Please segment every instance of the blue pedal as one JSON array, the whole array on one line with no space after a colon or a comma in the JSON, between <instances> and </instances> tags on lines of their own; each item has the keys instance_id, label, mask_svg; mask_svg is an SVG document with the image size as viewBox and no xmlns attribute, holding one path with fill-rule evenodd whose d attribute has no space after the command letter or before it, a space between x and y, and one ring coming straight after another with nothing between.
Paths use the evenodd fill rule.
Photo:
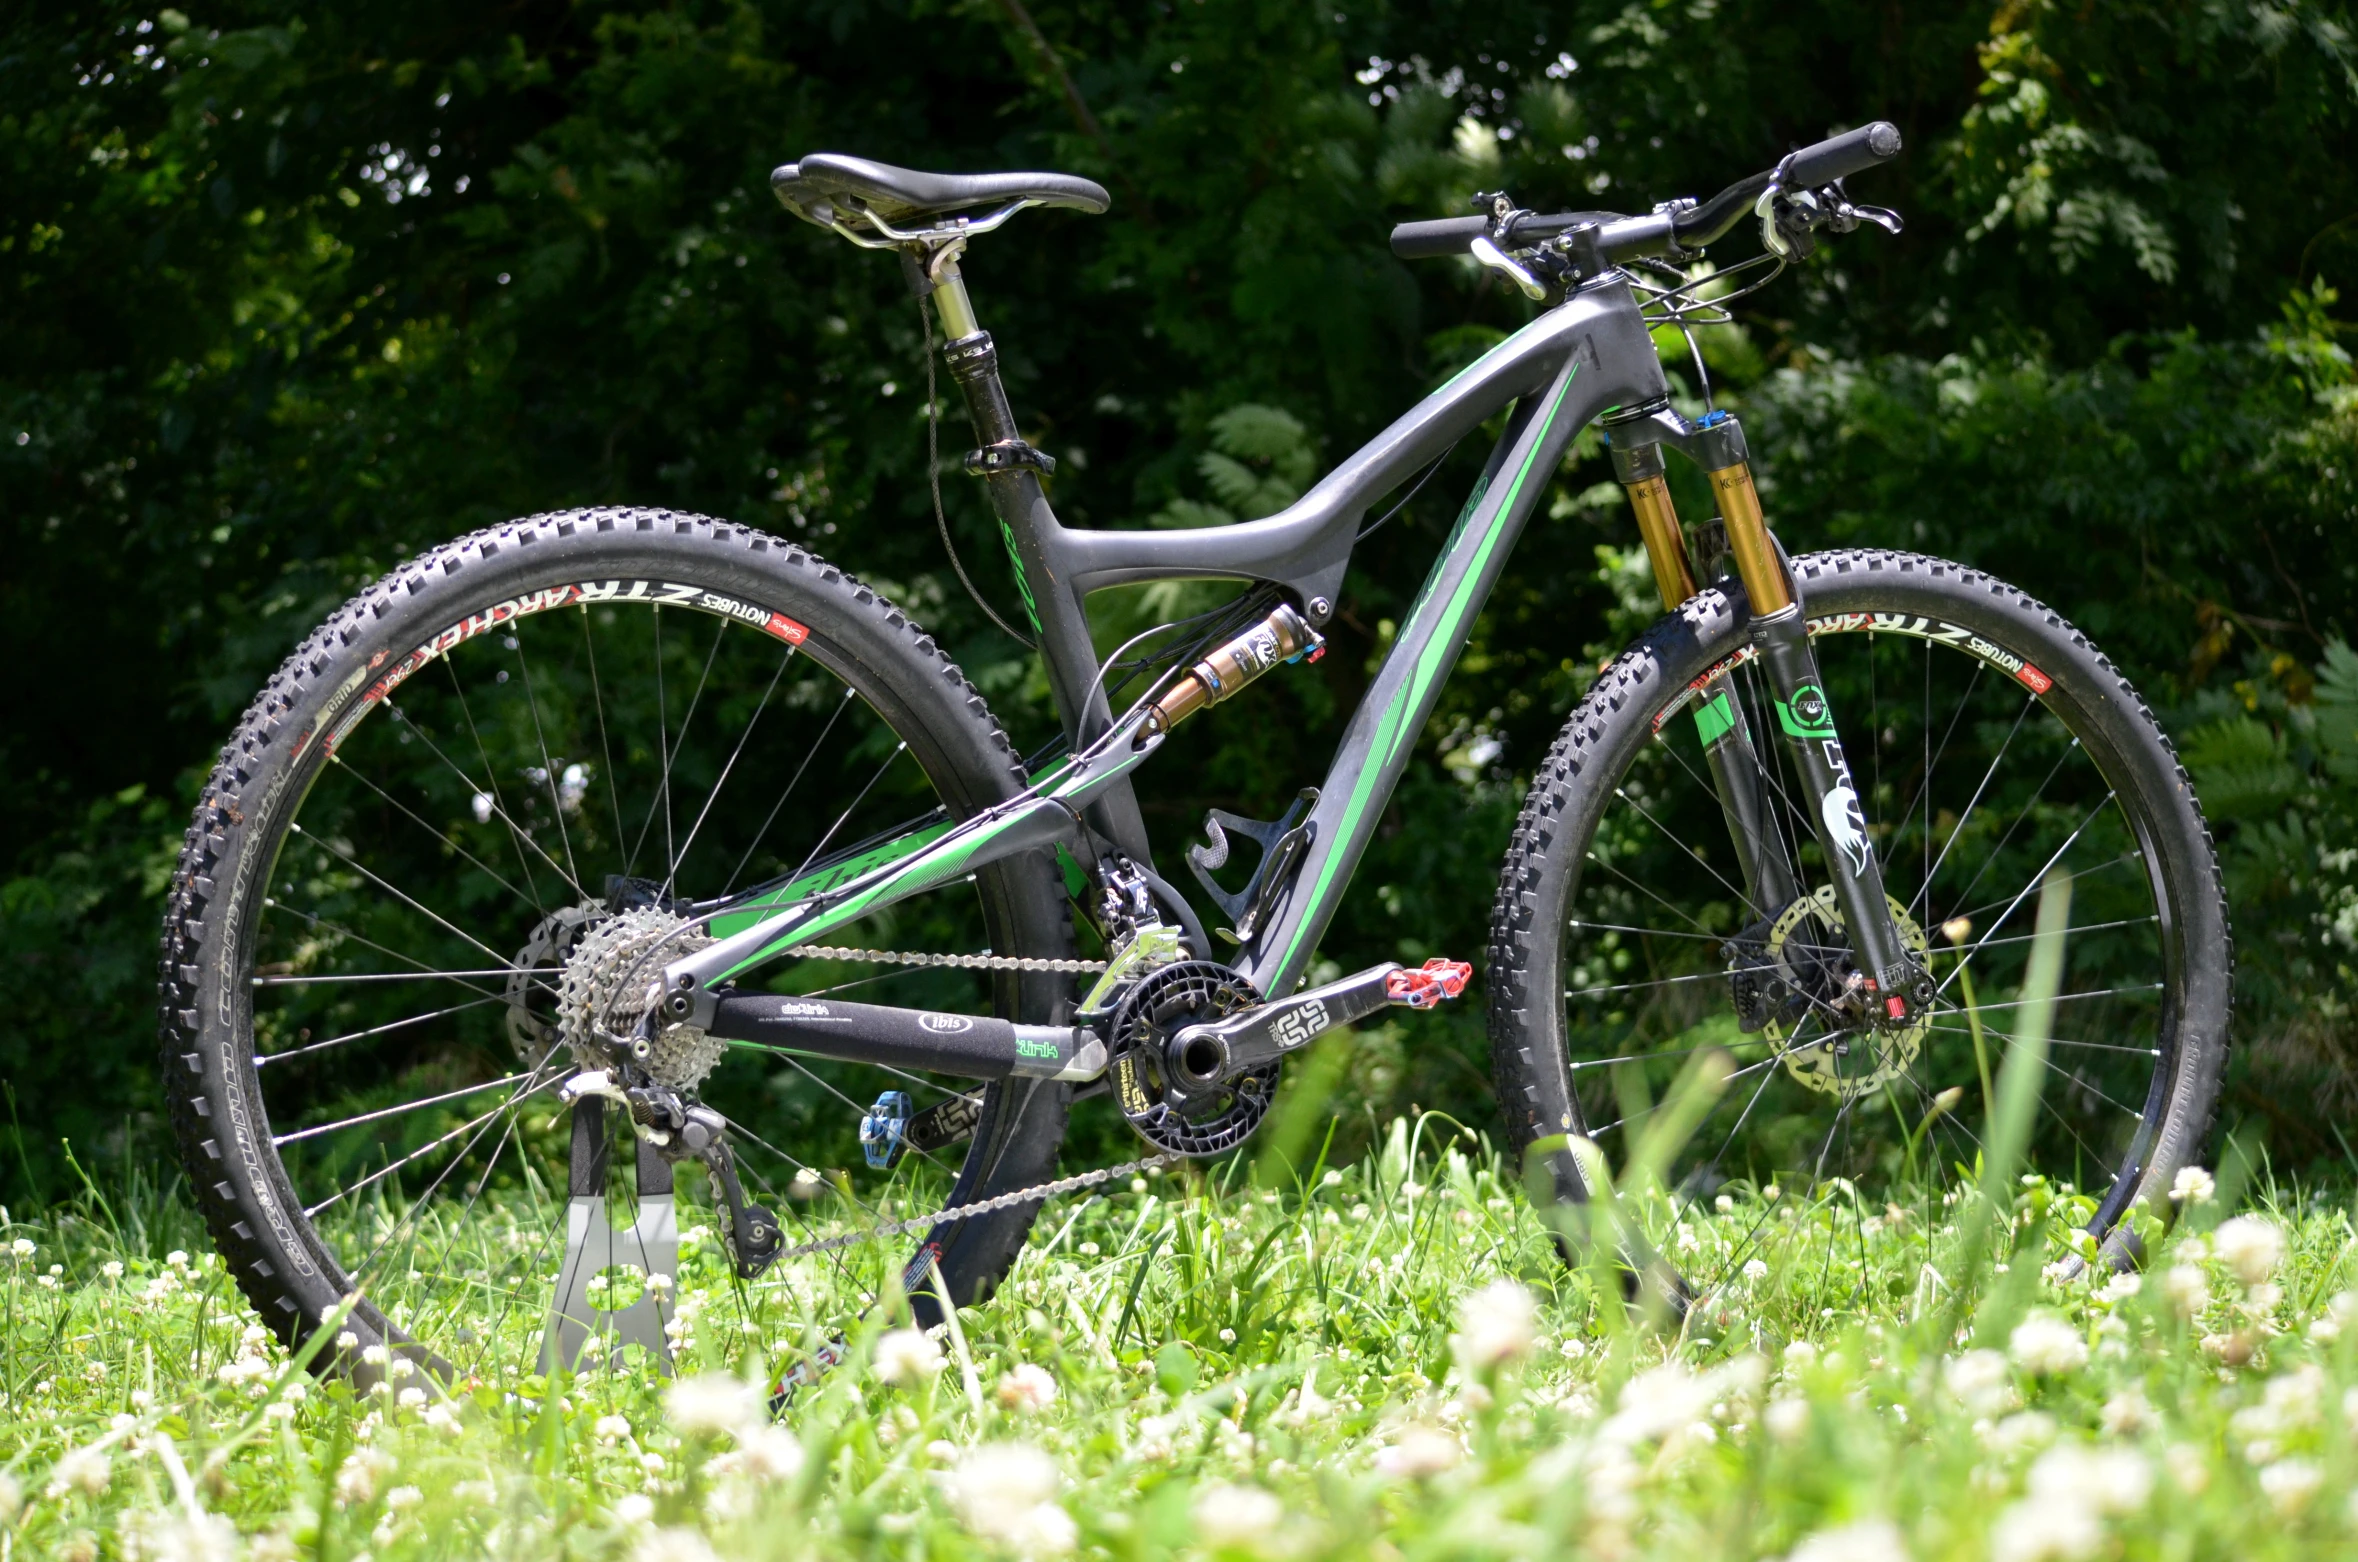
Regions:
<instances>
[{"instance_id":1,"label":"blue pedal","mask_svg":"<svg viewBox=\"0 0 2358 1562\"><path fill-rule=\"evenodd\" d=\"M859 1138L868 1165L875 1169L890 1169L907 1149L909 1124L913 1113L912 1097L904 1091L887 1091L880 1095L861 1121Z\"/></svg>"}]
</instances>

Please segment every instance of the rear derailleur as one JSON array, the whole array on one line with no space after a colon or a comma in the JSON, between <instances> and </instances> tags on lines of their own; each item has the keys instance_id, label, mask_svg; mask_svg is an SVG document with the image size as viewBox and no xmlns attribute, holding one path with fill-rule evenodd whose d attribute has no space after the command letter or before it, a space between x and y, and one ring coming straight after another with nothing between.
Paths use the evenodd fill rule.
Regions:
<instances>
[{"instance_id":1,"label":"rear derailleur","mask_svg":"<svg viewBox=\"0 0 2358 1562\"><path fill-rule=\"evenodd\" d=\"M764 1273L783 1247L781 1222L771 1210L747 1200L727 1138L725 1118L707 1106L690 1103L675 1091L654 1082L631 1084L619 1081L613 1071L595 1070L578 1074L559 1089L560 1098L570 1102L597 1095L620 1104L628 1113L636 1137L673 1165L692 1158L704 1165L729 1214L722 1235L737 1276L748 1281Z\"/></svg>"}]
</instances>

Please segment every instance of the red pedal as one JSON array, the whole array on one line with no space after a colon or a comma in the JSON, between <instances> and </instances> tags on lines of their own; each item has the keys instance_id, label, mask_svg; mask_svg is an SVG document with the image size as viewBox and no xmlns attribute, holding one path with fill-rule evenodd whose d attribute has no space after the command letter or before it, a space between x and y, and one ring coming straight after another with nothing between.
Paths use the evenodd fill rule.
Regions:
<instances>
[{"instance_id":1,"label":"red pedal","mask_svg":"<svg viewBox=\"0 0 2358 1562\"><path fill-rule=\"evenodd\" d=\"M1427 961L1421 969L1400 968L1386 976L1386 998L1393 1003L1419 1009L1433 1008L1446 999L1455 999L1462 994L1472 974L1472 966L1466 962L1435 958Z\"/></svg>"}]
</instances>

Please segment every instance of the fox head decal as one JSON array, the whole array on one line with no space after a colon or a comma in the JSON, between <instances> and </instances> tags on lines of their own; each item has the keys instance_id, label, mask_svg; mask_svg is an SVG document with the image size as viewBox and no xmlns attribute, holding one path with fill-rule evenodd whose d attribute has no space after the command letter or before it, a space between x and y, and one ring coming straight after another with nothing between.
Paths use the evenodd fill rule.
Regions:
<instances>
[{"instance_id":1,"label":"fox head decal","mask_svg":"<svg viewBox=\"0 0 2358 1562\"><path fill-rule=\"evenodd\" d=\"M1868 849L1863 812L1855 791L1846 778L1822 796L1821 813L1827 836L1849 860L1854 878L1866 870Z\"/></svg>"}]
</instances>

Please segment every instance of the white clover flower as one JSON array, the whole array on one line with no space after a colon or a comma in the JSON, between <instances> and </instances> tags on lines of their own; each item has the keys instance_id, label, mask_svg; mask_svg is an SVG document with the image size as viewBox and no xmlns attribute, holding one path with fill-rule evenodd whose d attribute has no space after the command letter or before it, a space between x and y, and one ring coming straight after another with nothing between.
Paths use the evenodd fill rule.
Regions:
<instances>
[{"instance_id":1,"label":"white clover flower","mask_svg":"<svg viewBox=\"0 0 2358 1562\"><path fill-rule=\"evenodd\" d=\"M110 1260L101 1266L101 1273L108 1280L120 1280L124 1273L124 1266L120 1261Z\"/></svg>"},{"instance_id":2,"label":"white clover flower","mask_svg":"<svg viewBox=\"0 0 2358 1562\"><path fill-rule=\"evenodd\" d=\"M421 1409L427 1404L428 1394L421 1388L412 1387L403 1389L397 1395L397 1404L401 1409L416 1410Z\"/></svg>"},{"instance_id":3,"label":"white clover flower","mask_svg":"<svg viewBox=\"0 0 2358 1562\"><path fill-rule=\"evenodd\" d=\"M1768 1264L1756 1257L1747 1260L1743 1266L1741 1273L1746 1280L1756 1282L1766 1277L1769 1272Z\"/></svg>"},{"instance_id":4,"label":"white clover flower","mask_svg":"<svg viewBox=\"0 0 2358 1562\"><path fill-rule=\"evenodd\" d=\"M761 1480L789 1481L800 1474L806 1462L806 1453L800 1439L781 1426L766 1425L740 1434L737 1449L738 1467L742 1473Z\"/></svg>"},{"instance_id":5,"label":"white clover flower","mask_svg":"<svg viewBox=\"0 0 2358 1562\"><path fill-rule=\"evenodd\" d=\"M336 1349L341 1352L351 1352L359 1347L359 1336L351 1330L343 1330L336 1335L333 1342Z\"/></svg>"},{"instance_id":6,"label":"white clover flower","mask_svg":"<svg viewBox=\"0 0 2358 1562\"><path fill-rule=\"evenodd\" d=\"M270 1403L263 1408L262 1414L265 1419L280 1422L291 1422L297 1414L297 1407L283 1400L278 1400Z\"/></svg>"},{"instance_id":7,"label":"white clover flower","mask_svg":"<svg viewBox=\"0 0 2358 1562\"><path fill-rule=\"evenodd\" d=\"M335 1494L338 1504L346 1506L365 1505L375 1497L381 1477L392 1468L393 1461L389 1456L372 1448L363 1448L354 1452L339 1469L335 1483Z\"/></svg>"},{"instance_id":8,"label":"white clover flower","mask_svg":"<svg viewBox=\"0 0 2358 1562\"><path fill-rule=\"evenodd\" d=\"M1259 1551L1270 1542L1284 1519L1284 1506L1278 1497L1264 1488L1214 1483L1198 1491L1192 1504L1192 1514L1196 1536L1208 1548Z\"/></svg>"},{"instance_id":9,"label":"white clover flower","mask_svg":"<svg viewBox=\"0 0 2358 1562\"><path fill-rule=\"evenodd\" d=\"M879 1381L894 1386L917 1386L929 1381L945 1367L946 1363L937 1345L922 1332L912 1327L887 1331L877 1339L873 1355L874 1374Z\"/></svg>"},{"instance_id":10,"label":"white clover flower","mask_svg":"<svg viewBox=\"0 0 2358 1562\"><path fill-rule=\"evenodd\" d=\"M2096 1512L2075 1501L2026 1499L2008 1507L1991 1530L1989 1552L1991 1562L2070 1562L2091 1555L2103 1541L2102 1529Z\"/></svg>"},{"instance_id":11,"label":"white clover flower","mask_svg":"<svg viewBox=\"0 0 2358 1562\"><path fill-rule=\"evenodd\" d=\"M2208 1456L2202 1448L2189 1444L2175 1444L2164 1450L2163 1463L2173 1488L2189 1495L2199 1495L2207 1489L2211 1479L2211 1466Z\"/></svg>"},{"instance_id":12,"label":"white clover flower","mask_svg":"<svg viewBox=\"0 0 2358 1562\"><path fill-rule=\"evenodd\" d=\"M1058 1398L1058 1389L1055 1379L1043 1366L1024 1362L1003 1376L997 1386L996 1395L1001 1405L1026 1413L1036 1413L1046 1410Z\"/></svg>"},{"instance_id":13,"label":"white clover flower","mask_svg":"<svg viewBox=\"0 0 2358 1562\"><path fill-rule=\"evenodd\" d=\"M26 1238L17 1238L10 1243L11 1256L20 1261L32 1258L37 1251L36 1244Z\"/></svg>"},{"instance_id":14,"label":"white clover flower","mask_svg":"<svg viewBox=\"0 0 2358 1562\"><path fill-rule=\"evenodd\" d=\"M608 1414L597 1419L593 1426L593 1436L603 1445L612 1446L631 1436L633 1429L627 1417L620 1414Z\"/></svg>"},{"instance_id":15,"label":"white clover flower","mask_svg":"<svg viewBox=\"0 0 2358 1562\"><path fill-rule=\"evenodd\" d=\"M2279 1513L2289 1517L2304 1511L2315 1497L2323 1482L2323 1472L2318 1466L2305 1460L2285 1459L2265 1467L2259 1472L2258 1481L2262 1491Z\"/></svg>"},{"instance_id":16,"label":"white clover flower","mask_svg":"<svg viewBox=\"0 0 2358 1562\"><path fill-rule=\"evenodd\" d=\"M2190 1165L2178 1170L2169 1194L2171 1202L2183 1204L2206 1204L2215 1196L2215 1180L2209 1172L2200 1166Z\"/></svg>"},{"instance_id":17,"label":"white clover flower","mask_svg":"<svg viewBox=\"0 0 2358 1562\"><path fill-rule=\"evenodd\" d=\"M684 1528L653 1529L642 1537L633 1552L633 1562L719 1562L717 1554L707 1540L697 1531Z\"/></svg>"},{"instance_id":18,"label":"white clover flower","mask_svg":"<svg viewBox=\"0 0 2358 1562\"><path fill-rule=\"evenodd\" d=\"M2133 1449L2119 1448L2092 1450L2070 1443L2047 1450L2031 1467L2028 1484L2031 1496L2047 1503L2079 1502L2101 1514L2119 1515L2142 1509L2153 1487L2153 1470L2145 1457Z\"/></svg>"},{"instance_id":19,"label":"white clover flower","mask_svg":"<svg viewBox=\"0 0 2358 1562\"><path fill-rule=\"evenodd\" d=\"M165 1261L168 1267L175 1270L185 1270L189 1264L189 1255L185 1250L175 1249L167 1253Z\"/></svg>"},{"instance_id":20,"label":"white clover flower","mask_svg":"<svg viewBox=\"0 0 2358 1562\"><path fill-rule=\"evenodd\" d=\"M53 1501L75 1492L93 1496L105 1491L111 1480L111 1458L103 1449L77 1448L60 1457L53 1466L45 1495Z\"/></svg>"},{"instance_id":21,"label":"white clover flower","mask_svg":"<svg viewBox=\"0 0 2358 1562\"><path fill-rule=\"evenodd\" d=\"M2014 1360L2027 1371L2039 1376L2060 1376L2075 1372L2086 1365L2090 1353L2080 1330L2052 1315L2038 1314L2027 1319L2013 1330L2009 1338L2009 1349Z\"/></svg>"},{"instance_id":22,"label":"white clover flower","mask_svg":"<svg viewBox=\"0 0 2358 1562\"><path fill-rule=\"evenodd\" d=\"M2002 1457L2031 1449L2044 1447L2054 1441L2057 1428L2053 1417L2043 1412L2033 1410L2016 1413L1996 1422L1985 1434L1985 1444Z\"/></svg>"},{"instance_id":23,"label":"white clover flower","mask_svg":"<svg viewBox=\"0 0 2358 1562\"><path fill-rule=\"evenodd\" d=\"M1790 1554L1787 1562L1907 1562L1908 1552L1904 1539L1896 1525L1886 1518L1870 1518L1807 1536Z\"/></svg>"},{"instance_id":24,"label":"white clover flower","mask_svg":"<svg viewBox=\"0 0 2358 1562\"><path fill-rule=\"evenodd\" d=\"M2283 1232L2275 1223L2260 1216L2240 1215L2223 1222L2213 1235L2213 1248L2218 1258L2227 1264L2246 1287L2256 1287L2267 1281L2284 1259L2286 1247Z\"/></svg>"},{"instance_id":25,"label":"white clover flower","mask_svg":"<svg viewBox=\"0 0 2358 1562\"><path fill-rule=\"evenodd\" d=\"M1001 1443L984 1445L968 1452L946 1479L949 1494L962 1519L975 1533L1031 1554L1057 1554L1070 1549L1077 1539L1077 1528L1054 1500L1062 1481L1056 1466L1046 1453L1028 1444Z\"/></svg>"},{"instance_id":26,"label":"white clover flower","mask_svg":"<svg viewBox=\"0 0 2358 1562\"><path fill-rule=\"evenodd\" d=\"M2141 1390L2133 1386L2113 1395L2107 1400L2101 1411L2101 1424L2108 1435L2123 1437L2132 1436L2152 1425L2152 1407Z\"/></svg>"},{"instance_id":27,"label":"white clover flower","mask_svg":"<svg viewBox=\"0 0 2358 1562\"><path fill-rule=\"evenodd\" d=\"M1806 1432L1811 1418L1811 1408L1807 1400L1796 1396L1785 1396L1770 1400L1763 1414L1763 1420L1772 1437L1783 1444L1795 1441Z\"/></svg>"},{"instance_id":28,"label":"white clover flower","mask_svg":"<svg viewBox=\"0 0 2358 1562\"><path fill-rule=\"evenodd\" d=\"M23 1492L21 1484L12 1476L0 1471L0 1526L13 1523L23 1508Z\"/></svg>"},{"instance_id":29,"label":"white clover flower","mask_svg":"<svg viewBox=\"0 0 2358 1562\"><path fill-rule=\"evenodd\" d=\"M1374 1467L1378 1474L1397 1479L1421 1479L1442 1473L1454 1467L1463 1459L1463 1449L1456 1438L1436 1428L1418 1425L1409 1427L1390 1445L1378 1451L1374 1459Z\"/></svg>"},{"instance_id":30,"label":"white clover flower","mask_svg":"<svg viewBox=\"0 0 2358 1562\"><path fill-rule=\"evenodd\" d=\"M1978 1349L1969 1351L1947 1362L1944 1369L1944 1380L1950 1392L1971 1412L1978 1415L1993 1415L2014 1403L2014 1390L2006 1358L1994 1350Z\"/></svg>"},{"instance_id":31,"label":"white clover flower","mask_svg":"<svg viewBox=\"0 0 2358 1562\"><path fill-rule=\"evenodd\" d=\"M611 1509L613 1516L618 1523L634 1528L652 1521L655 1511L654 1499L643 1493L628 1493L616 1500Z\"/></svg>"},{"instance_id":32,"label":"white clover flower","mask_svg":"<svg viewBox=\"0 0 2358 1562\"><path fill-rule=\"evenodd\" d=\"M386 1507L396 1512L404 1512L421 1504L425 1498L422 1490L414 1485L403 1485L392 1489L385 1494Z\"/></svg>"},{"instance_id":33,"label":"white clover flower","mask_svg":"<svg viewBox=\"0 0 2358 1562\"><path fill-rule=\"evenodd\" d=\"M665 1409L674 1428L693 1437L732 1433L762 1425L763 1403L761 1393L751 1385L725 1373L707 1373L676 1381L665 1393Z\"/></svg>"},{"instance_id":34,"label":"white clover flower","mask_svg":"<svg viewBox=\"0 0 2358 1562\"><path fill-rule=\"evenodd\" d=\"M2142 1276L2134 1273L2121 1273L2113 1276L2096 1294L2096 1299L2107 1305L2115 1305L2138 1295L2142 1288Z\"/></svg>"},{"instance_id":35,"label":"white clover flower","mask_svg":"<svg viewBox=\"0 0 2358 1562\"><path fill-rule=\"evenodd\" d=\"M1530 1290L1515 1281L1501 1279L1463 1297L1459 1305L1459 1331L1453 1342L1462 1365L1471 1373L1489 1370L1529 1355L1536 1340L1537 1304Z\"/></svg>"},{"instance_id":36,"label":"white clover flower","mask_svg":"<svg viewBox=\"0 0 2358 1562\"><path fill-rule=\"evenodd\" d=\"M2211 1304L2207 1278L2199 1268L2191 1264L2179 1264L2166 1271L2161 1281L2164 1297L2181 1318L2191 1319L2201 1314Z\"/></svg>"}]
</instances>

